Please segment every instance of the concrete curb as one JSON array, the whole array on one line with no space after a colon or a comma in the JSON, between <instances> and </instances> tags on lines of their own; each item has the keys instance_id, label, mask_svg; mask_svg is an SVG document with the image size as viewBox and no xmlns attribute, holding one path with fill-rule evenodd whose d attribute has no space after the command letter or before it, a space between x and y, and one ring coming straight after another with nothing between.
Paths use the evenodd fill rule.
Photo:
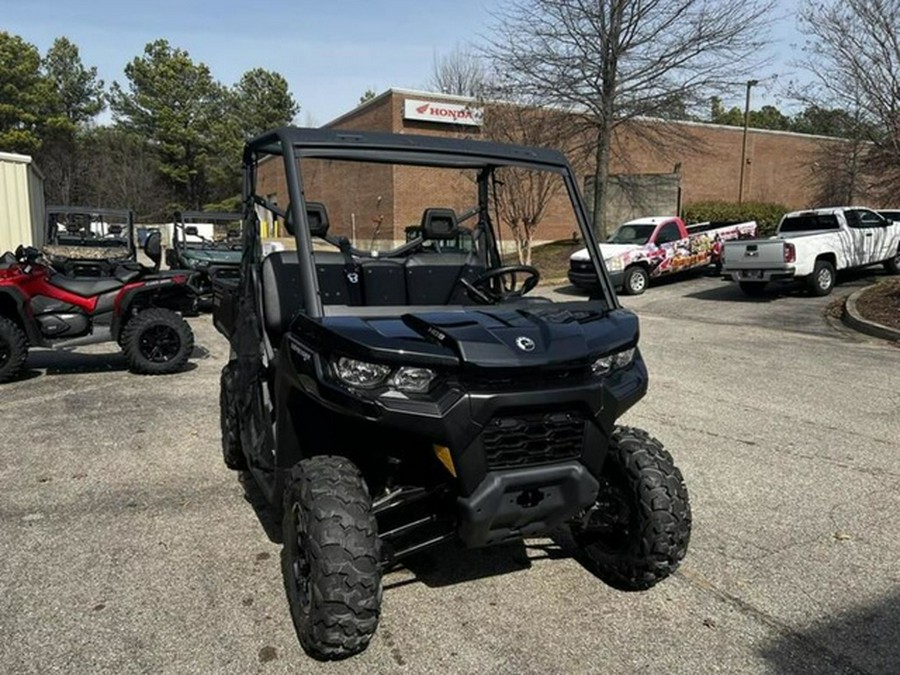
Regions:
<instances>
[{"instance_id":1,"label":"concrete curb","mask_svg":"<svg viewBox=\"0 0 900 675\"><path fill-rule=\"evenodd\" d=\"M842 320L844 324L860 332L883 339L893 341L900 341L900 330L899 330L865 319L859 312L856 305L858 298L864 292L875 285L872 285L858 290L851 294L846 300L842 314Z\"/></svg>"}]
</instances>

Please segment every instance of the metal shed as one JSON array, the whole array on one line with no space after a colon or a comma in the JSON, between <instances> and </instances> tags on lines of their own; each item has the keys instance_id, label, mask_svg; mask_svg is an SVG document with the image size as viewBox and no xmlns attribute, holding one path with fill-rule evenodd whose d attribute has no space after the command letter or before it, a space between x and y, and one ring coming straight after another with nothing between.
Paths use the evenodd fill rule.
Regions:
<instances>
[{"instance_id":1,"label":"metal shed","mask_svg":"<svg viewBox=\"0 0 900 675\"><path fill-rule=\"evenodd\" d=\"M43 182L43 176L30 156L0 152L0 253L13 250L20 245L42 246L44 242L44 228L45 208Z\"/></svg>"}]
</instances>

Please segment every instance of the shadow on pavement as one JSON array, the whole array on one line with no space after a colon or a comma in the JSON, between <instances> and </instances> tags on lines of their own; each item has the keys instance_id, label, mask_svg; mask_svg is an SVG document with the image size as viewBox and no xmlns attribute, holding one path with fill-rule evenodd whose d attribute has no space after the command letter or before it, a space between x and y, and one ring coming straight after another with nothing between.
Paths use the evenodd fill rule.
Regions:
<instances>
[{"instance_id":1,"label":"shadow on pavement","mask_svg":"<svg viewBox=\"0 0 900 675\"><path fill-rule=\"evenodd\" d=\"M388 590L420 582L430 588L446 587L471 581L523 571L544 560L573 559L581 563L576 547L566 529L561 528L551 533L549 539L513 542L479 549L467 549L456 543L447 543L406 559L396 568L385 575L384 588ZM402 569L412 574L413 578L403 577Z\"/></svg>"},{"instance_id":2,"label":"shadow on pavement","mask_svg":"<svg viewBox=\"0 0 900 675\"><path fill-rule=\"evenodd\" d=\"M798 662L803 664L803 672L900 673L900 591L895 590L876 603L850 611L801 631L789 633L763 646L762 654L771 664L775 673L797 673Z\"/></svg>"},{"instance_id":3,"label":"shadow on pavement","mask_svg":"<svg viewBox=\"0 0 900 675\"><path fill-rule=\"evenodd\" d=\"M36 350L29 353L26 363L26 368L30 370L44 370L46 375L55 375L77 373L93 373L119 371L128 370L128 364L124 355L119 351L102 354L88 354L72 351Z\"/></svg>"},{"instance_id":4,"label":"shadow on pavement","mask_svg":"<svg viewBox=\"0 0 900 675\"><path fill-rule=\"evenodd\" d=\"M812 297L802 280L770 282L761 296L749 296L743 293L736 282L723 282L722 287L686 294L685 297L703 300L721 301L725 300L752 303L770 302L787 297ZM870 268L865 269L845 270L837 273L836 283L832 293L849 293L856 289L876 282L885 276L883 272Z\"/></svg>"},{"instance_id":5,"label":"shadow on pavement","mask_svg":"<svg viewBox=\"0 0 900 675\"><path fill-rule=\"evenodd\" d=\"M742 302L752 304L758 304L769 303L784 297L799 295L806 293L802 287L793 288L793 285L781 284L770 284L761 296L749 296L742 292L736 283L723 283L721 286L691 293L687 293L684 297L701 300L714 301Z\"/></svg>"},{"instance_id":6,"label":"shadow on pavement","mask_svg":"<svg viewBox=\"0 0 900 675\"><path fill-rule=\"evenodd\" d=\"M714 272L711 267L708 271L704 270L699 271L695 270L659 277L651 278L650 285L644 293L652 293L654 288L663 288L674 284L678 284L689 280L703 278L714 278L718 276ZM589 292L571 285L564 285L553 289L558 294L577 297L587 299ZM624 296L620 288L617 292L619 296Z\"/></svg>"},{"instance_id":7,"label":"shadow on pavement","mask_svg":"<svg viewBox=\"0 0 900 675\"><path fill-rule=\"evenodd\" d=\"M128 362L124 355L121 351L100 354L63 350L39 349L29 352L24 371L17 380L26 380L45 375L61 375L79 373L119 372L128 370ZM195 359L207 358L210 354L207 349L201 346L195 346L190 358ZM196 369L197 365L189 361L180 372L189 372Z\"/></svg>"}]
</instances>

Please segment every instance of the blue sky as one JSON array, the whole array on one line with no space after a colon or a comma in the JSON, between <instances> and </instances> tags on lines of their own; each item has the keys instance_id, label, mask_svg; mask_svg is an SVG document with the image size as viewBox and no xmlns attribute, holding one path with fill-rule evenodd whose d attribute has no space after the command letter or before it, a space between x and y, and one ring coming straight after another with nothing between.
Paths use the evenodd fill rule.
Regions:
<instances>
[{"instance_id":1,"label":"blue sky","mask_svg":"<svg viewBox=\"0 0 900 675\"><path fill-rule=\"evenodd\" d=\"M86 65L96 66L107 85L114 80L124 83L124 65L142 52L145 44L160 37L188 51L195 61L207 63L216 79L230 85L253 66L275 70L284 75L301 107L296 123L321 125L355 106L361 94L370 87L379 93L389 87L420 88L430 79L434 58L479 39L490 22L490 0L389 0L313 2L306 0L180 0L153 0L138 2L123 0L0 0L0 29L19 35L45 52L55 37L64 35L77 44ZM790 45L801 41L794 29L793 9L796 0L779 0L780 19L773 29L773 70L785 72L792 56ZM778 92L791 76L783 74L775 82L765 81L754 93L754 107L767 102L789 107ZM743 92L740 86L731 98L723 91L723 97L729 104L741 104Z\"/></svg>"}]
</instances>

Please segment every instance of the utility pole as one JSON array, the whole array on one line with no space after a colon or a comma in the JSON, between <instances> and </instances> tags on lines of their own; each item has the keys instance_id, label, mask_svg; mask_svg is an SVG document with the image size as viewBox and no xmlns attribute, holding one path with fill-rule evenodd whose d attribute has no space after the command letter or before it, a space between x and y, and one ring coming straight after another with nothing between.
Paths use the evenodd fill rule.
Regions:
<instances>
[{"instance_id":1,"label":"utility pole","mask_svg":"<svg viewBox=\"0 0 900 675\"><path fill-rule=\"evenodd\" d=\"M750 103L750 98L751 88L759 83L758 80L748 80L746 83L746 94L744 114L744 122L742 144L742 149L740 167L739 192L738 203L743 203L744 183L748 135Z\"/></svg>"}]
</instances>

